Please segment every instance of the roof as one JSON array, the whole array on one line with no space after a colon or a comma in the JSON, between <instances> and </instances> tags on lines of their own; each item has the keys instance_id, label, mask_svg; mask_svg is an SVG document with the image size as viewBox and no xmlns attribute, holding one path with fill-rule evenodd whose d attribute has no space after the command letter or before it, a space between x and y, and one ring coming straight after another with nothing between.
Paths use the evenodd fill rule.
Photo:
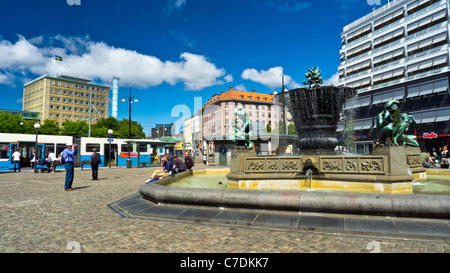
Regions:
<instances>
[{"instance_id":1,"label":"roof","mask_svg":"<svg viewBox=\"0 0 450 273\"><path fill-rule=\"evenodd\" d=\"M212 99L210 99L201 107L203 108L209 105L217 103L223 101L237 101L257 103L268 104L273 104L273 100L276 96L274 94L270 94L258 93L254 90L250 92L246 91L241 91L235 90L231 86L228 91L213 95Z\"/></svg>"}]
</instances>

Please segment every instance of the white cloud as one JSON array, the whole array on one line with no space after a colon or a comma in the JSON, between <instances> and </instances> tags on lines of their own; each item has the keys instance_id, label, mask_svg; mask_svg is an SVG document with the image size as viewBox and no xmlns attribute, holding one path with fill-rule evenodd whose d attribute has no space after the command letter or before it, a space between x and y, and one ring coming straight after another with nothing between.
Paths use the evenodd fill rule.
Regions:
<instances>
[{"instance_id":1,"label":"white cloud","mask_svg":"<svg viewBox=\"0 0 450 273\"><path fill-rule=\"evenodd\" d=\"M234 88L234 90L243 91L247 91L246 87L242 84L238 84L240 85L236 85Z\"/></svg>"},{"instance_id":2,"label":"white cloud","mask_svg":"<svg viewBox=\"0 0 450 273\"><path fill-rule=\"evenodd\" d=\"M337 71L336 73L332 75L332 77L326 80L324 80L323 86L327 86L334 85L334 86L338 83L339 77L339 75Z\"/></svg>"},{"instance_id":3,"label":"white cloud","mask_svg":"<svg viewBox=\"0 0 450 273\"><path fill-rule=\"evenodd\" d=\"M47 40L51 45L46 47L32 44L21 35L15 44L5 40L0 40L0 83L5 82L5 76L11 77L16 73L25 74L29 72L38 75L42 74L45 69L50 75L67 72L88 77L94 80L98 79L104 82L111 80L113 76L118 76L122 84L144 88L161 84L165 82L173 85L182 82L187 90L200 90L207 87L222 83L221 78L228 81L231 75L225 77L226 71L222 68L218 68L204 56L185 52L180 54L179 61L163 61L156 57L136 52L132 50L114 47L102 42L91 41L88 37L64 37L59 35ZM54 61L54 55L59 55L63 57L63 61ZM61 43L59 47L52 44Z\"/></svg>"},{"instance_id":4,"label":"white cloud","mask_svg":"<svg viewBox=\"0 0 450 273\"><path fill-rule=\"evenodd\" d=\"M262 84L272 89L279 87L281 87L282 83L283 69L282 67L273 67L268 70L264 71L265 70L258 71L252 68L250 69L245 69L240 76L244 79L251 80L258 83ZM289 75L284 75L284 85L293 88L301 86L293 80Z\"/></svg>"},{"instance_id":5,"label":"white cloud","mask_svg":"<svg viewBox=\"0 0 450 273\"><path fill-rule=\"evenodd\" d=\"M232 75L229 74L224 77L224 78L226 82L232 82L233 80L233 79Z\"/></svg>"}]
</instances>

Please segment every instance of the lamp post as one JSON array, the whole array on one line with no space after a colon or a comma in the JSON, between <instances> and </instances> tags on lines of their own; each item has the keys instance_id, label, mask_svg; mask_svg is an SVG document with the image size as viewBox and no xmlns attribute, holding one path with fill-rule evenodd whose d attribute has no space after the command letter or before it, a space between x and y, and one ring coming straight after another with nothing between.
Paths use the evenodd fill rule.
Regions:
<instances>
[{"instance_id":1,"label":"lamp post","mask_svg":"<svg viewBox=\"0 0 450 273\"><path fill-rule=\"evenodd\" d=\"M36 136L35 149L36 153L35 157L36 165L38 164L38 160L39 158L38 153L39 155L38 150L38 131L40 127L40 124L35 122L34 127L36 131Z\"/></svg>"},{"instance_id":2,"label":"lamp post","mask_svg":"<svg viewBox=\"0 0 450 273\"><path fill-rule=\"evenodd\" d=\"M122 100L122 102L126 102L125 98L128 98L129 106L129 124L128 139L132 138L131 137L131 105L133 101L133 97L136 104L138 101L137 97L133 96L131 96L131 85L129 91L129 96L124 96ZM131 168L131 143L130 141L128 145L129 149L129 156L127 162L127 168Z\"/></svg>"},{"instance_id":3,"label":"lamp post","mask_svg":"<svg viewBox=\"0 0 450 273\"><path fill-rule=\"evenodd\" d=\"M111 129L108 130L109 137L108 142L109 140L109 169L111 169L111 140L112 142L111 136L113 132L113 130Z\"/></svg>"}]
</instances>

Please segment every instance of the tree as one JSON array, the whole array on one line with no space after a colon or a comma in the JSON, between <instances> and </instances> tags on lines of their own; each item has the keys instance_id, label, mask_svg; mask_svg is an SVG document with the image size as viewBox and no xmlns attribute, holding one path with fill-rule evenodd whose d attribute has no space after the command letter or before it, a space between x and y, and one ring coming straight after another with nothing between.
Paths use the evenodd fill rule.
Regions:
<instances>
[{"instance_id":1,"label":"tree","mask_svg":"<svg viewBox=\"0 0 450 273\"><path fill-rule=\"evenodd\" d=\"M272 130L270 124L267 124L266 128L266 132L269 133L271 133Z\"/></svg>"},{"instance_id":2,"label":"tree","mask_svg":"<svg viewBox=\"0 0 450 273\"><path fill-rule=\"evenodd\" d=\"M131 134L130 138L145 138L145 132L143 131L143 127L137 122L132 120L131 125ZM123 120L119 122L119 127L116 133L115 134L119 135L119 138L128 138L129 124L128 119L123 119Z\"/></svg>"},{"instance_id":3,"label":"tree","mask_svg":"<svg viewBox=\"0 0 450 273\"><path fill-rule=\"evenodd\" d=\"M61 131L61 135L70 136L82 136L86 137L88 136L89 128L88 124L84 121L79 121L73 122L75 121L65 120L67 121L63 122L63 127Z\"/></svg>"},{"instance_id":4,"label":"tree","mask_svg":"<svg viewBox=\"0 0 450 273\"><path fill-rule=\"evenodd\" d=\"M109 117L109 118L101 120L94 124L91 128L92 129L91 136L94 137L109 137L108 130L111 129L115 132L113 133L116 134L119 128L119 122L116 118L112 117Z\"/></svg>"},{"instance_id":5,"label":"tree","mask_svg":"<svg viewBox=\"0 0 450 273\"><path fill-rule=\"evenodd\" d=\"M345 121L345 128L343 134L343 142L347 149L351 152L355 151L354 150L354 146L355 138L354 133L355 133L354 129L355 123L353 119L351 118L350 118Z\"/></svg>"},{"instance_id":6,"label":"tree","mask_svg":"<svg viewBox=\"0 0 450 273\"><path fill-rule=\"evenodd\" d=\"M294 123L290 123L288 126L288 135L297 135L297 131L296 131Z\"/></svg>"},{"instance_id":7,"label":"tree","mask_svg":"<svg viewBox=\"0 0 450 273\"><path fill-rule=\"evenodd\" d=\"M59 135L60 133L60 128L54 120L45 119L39 130L40 135L41 134L48 135Z\"/></svg>"}]
</instances>

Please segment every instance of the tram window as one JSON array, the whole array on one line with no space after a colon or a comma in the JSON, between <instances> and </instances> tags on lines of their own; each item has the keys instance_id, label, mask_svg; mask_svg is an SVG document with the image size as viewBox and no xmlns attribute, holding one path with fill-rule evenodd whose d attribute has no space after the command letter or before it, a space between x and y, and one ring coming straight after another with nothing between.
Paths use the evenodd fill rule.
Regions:
<instances>
[{"instance_id":1,"label":"tram window","mask_svg":"<svg viewBox=\"0 0 450 273\"><path fill-rule=\"evenodd\" d=\"M55 150L55 145L52 143L46 143L45 145L44 152L44 156L47 156L48 154L48 152L54 152Z\"/></svg>"},{"instance_id":2,"label":"tram window","mask_svg":"<svg viewBox=\"0 0 450 273\"><path fill-rule=\"evenodd\" d=\"M0 143L0 159L9 158L9 143Z\"/></svg>"},{"instance_id":3,"label":"tram window","mask_svg":"<svg viewBox=\"0 0 450 273\"><path fill-rule=\"evenodd\" d=\"M122 144L121 147L121 152L129 152L129 145L127 144ZM131 151L132 149L132 145L130 145L131 147Z\"/></svg>"},{"instance_id":4,"label":"tram window","mask_svg":"<svg viewBox=\"0 0 450 273\"><path fill-rule=\"evenodd\" d=\"M87 143L86 146L86 152L93 152L93 149L96 148L96 152L100 152L100 144L96 143Z\"/></svg>"},{"instance_id":5,"label":"tram window","mask_svg":"<svg viewBox=\"0 0 450 273\"><path fill-rule=\"evenodd\" d=\"M139 152L147 152L147 145L139 145Z\"/></svg>"},{"instance_id":6,"label":"tram window","mask_svg":"<svg viewBox=\"0 0 450 273\"><path fill-rule=\"evenodd\" d=\"M60 143L56 144L56 154L57 156L63 152L66 147L66 144L58 144Z\"/></svg>"}]
</instances>

